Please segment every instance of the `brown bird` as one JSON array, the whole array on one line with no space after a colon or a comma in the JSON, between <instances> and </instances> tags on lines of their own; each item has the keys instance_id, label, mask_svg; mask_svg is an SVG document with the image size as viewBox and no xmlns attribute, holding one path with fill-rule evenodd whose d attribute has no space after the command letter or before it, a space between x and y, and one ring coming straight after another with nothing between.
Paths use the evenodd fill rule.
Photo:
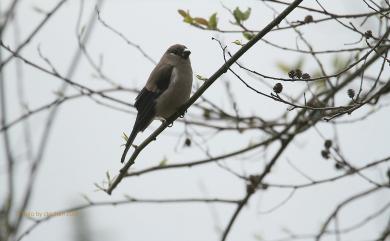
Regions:
<instances>
[{"instance_id":1,"label":"brown bird","mask_svg":"<svg viewBox=\"0 0 390 241\"><path fill-rule=\"evenodd\" d=\"M121 160L122 164L124 161L127 153L138 133L144 131L156 117L164 119L164 120L168 118L173 114L189 99L191 91L193 78L191 63L189 57L191 53L184 45L176 44L170 47L169 47L151 73L145 86L141 91L136 98L135 105L138 112L132 131L127 141Z\"/></svg>"}]
</instances>

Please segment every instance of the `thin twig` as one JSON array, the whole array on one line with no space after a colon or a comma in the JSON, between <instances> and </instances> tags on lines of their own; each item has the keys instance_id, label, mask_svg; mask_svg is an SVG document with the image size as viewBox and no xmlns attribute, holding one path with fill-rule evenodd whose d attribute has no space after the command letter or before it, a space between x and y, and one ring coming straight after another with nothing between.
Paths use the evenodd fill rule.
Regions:
<instances>
[{"instance_id":1,"label":"thin twig","mask_svg":"<svg viewBox=\"0 0 390 241\"><path fill-rule=\"evenodd\" d=\"M113 183L108 187L107 192L109 195L113 191L125 176L127 173L129 168L134 164L135 160L141 151L151 142L156 139L158 135L164 131L170 124L180 116L212 85L222 74L226 73L230 66L234 64L240 57L252 47L273 28L279 24L294 8L300 4L304 0L296 0L287 8L276 18L272 21L250 41L236 52L227 62L223 65L208 79L204 83L184 105L181 110L177 112L173 115L146 139L142 144L137 147L125 165L120 171L119 175L115 179Z\"/></svg>"}]
</instances>

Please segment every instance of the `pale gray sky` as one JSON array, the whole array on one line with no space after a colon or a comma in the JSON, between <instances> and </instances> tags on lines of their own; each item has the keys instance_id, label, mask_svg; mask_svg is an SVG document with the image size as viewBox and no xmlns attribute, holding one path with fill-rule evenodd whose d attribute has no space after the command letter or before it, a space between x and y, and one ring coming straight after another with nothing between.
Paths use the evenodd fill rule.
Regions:
<instances>
[{"instance_id":1,"label":"pale gray sky","mask_svg":"<svg viewBox=\"0 0 390 241\"><path fill-rule=\"evenodd\" d=\"M241 198L245 190L242 182L216 165L156 173L124 180L111 197L102 192L96 192L93 183L104 181L106 170L115 176L121 166L119 162L121 152L122 132L130 132L135 116L105 108L85 98L70 101L61 106L40 171L32 201L28 211L53 211L84 203L82 193L94 201L122 199L124 194L140 198L199 197ZM237 39L243 40L242 36L230 34L224 35L199 30L184 23L177 13L177 9L189 9L194 16L208 16L217 11L221 28L233 28L227 20L231 18L219 1L194 0L182 1L140 1L112 0L106 2L101 10L101 14L105 21L120 31L130 40L138 44L157 61L167 47L174 43L183 43L192 50L191 58L194 73L207 77L223 64L221 50L211 37L217 37L227 43L232 51L239 49L232 42ZM234 209L232 205L178 204L174 205L133 204L114 207L101 207L89 209L86 213L93 241L108 240L166 241L171 240L219 240L219 228L224 228ZM289 190L272 189L264 193L259 191L239 217L228 240L254 240L254 234L268 239L284 236L283 228L299 233L315 233L335 205L352 193L362 190L369 185L360 178L354 177L340 182L337 186L329 184L297 191L291 200L281 208L267 215L260 213L273 207L289 195ZM101 53L104 57L103 72L123 85L130 87L142 87L153 66L136 50L98 23L86 48L97 61ZM22 52L23 56L44 65L38 54L37 46L61 73L65 74L76 47L75 25L79 9L79 1L69 1ZM387 108L363 122L352 125L345 125L340 128L340 138L344 154L357 166L385 157L389 150L390 117ZM323 142L315 131L311 130L299 137L287 150L272 174L267 180L279 183L296 183L306 181L287 165L287 159L292 161L304 171L317 178L326 177L337 173L331 164L321 159L320 152ZM137 159L134 169L139 169L157 164L165 157L170 162L181 162L199 159L204 156L200 151L181 148L174 150L178 140L176 134L183 132L183 125L176 123L145 150ZM299 59L299 55L279 50L260 43L244 56L240 61L269 75L284 76L275 65L281 61L292 64ZM243 113L256 113L265 118L275 117L288 107L251 92L230 75L225 75L220 79L228 79L234 87L234 92ZM24 75L30 109L55 99L54 93L62 81L25 66ZM343 42L355 42L359 38L330 24L319 25L313 24L301 29L318 50L343 46ZM72 240L74 236L73 218L59 217L41 225L23 240L30 241L53 240ZM48 11L55 2L51 0L26 0L21 2L17 18L21 29L22 39L43 17L33 9L34 5ZM211 154L218 154L247 145L249 139L258 140L258 136L252 133L239 136L235 133L221 135L209 140ZM241 8L252 7L252 16L247 25L254 29L260 29L272 19L273 13L258 1L221 1L225 5L233 9L238 3ZM369 198L346 210L339 223L353 223L356 218L382 205L390 198L389 193L384 192L374 198ZM256 172L263 163L256 160L271 156L271 152L265 156L258 153L251 158L252 162L241 163L239 159L226 161L229 167L238 171ZM105 85L92 77L93 71L83 59L73 80L97 88ZM348 237L348 241L369 239L381 229L384 220L383 216ZM366 8L355 0L344 0L327 4L328 9L340 13L358 12ZM15 80L15 75L10 67L6 73L8 88L7 92L9 105L18 107ZM291 31L269 33L267 39L295 48L295 37ZM34 140L39 140L46 119L45 115L40 114L31 119ZM226 98L221 95L222 81L218 82L204 94L218 103L225 103ZM21 127L16 127L12 132L12 142L15 147L23 141ZM22 161L18 166L18 188L22 185L26 176L26 166ZM318 128L327 138L331 138L331 125L321 123ZM83 23L86 23L95 1L86 1ZM136 143L148 136L159 124L157 120L147 131L138 137ZM312 58L306 57L306 71L314 71L316 65ZM9 120L21 115L19 108L9 108ZM381 181L379 170L370 170L367 175ZM14 46L11 29L3 40L8 44ZM288 18L291 22L302 16L298 10ZM285 90L295 92L295 83L285 85ZM134 95L117 95L130 102L134 100ZM357 118L365 110L360 110L345 118ZM195 79L194 88L202 82ZM329 66L332 60L324 58ZM194 112L190 108L187 118ZM5 156L1 155L3 168ZM21 155L26 151L17 149ZM257 84L261 88L268 88L263 85Z\"/></svg>"}]
</instances>

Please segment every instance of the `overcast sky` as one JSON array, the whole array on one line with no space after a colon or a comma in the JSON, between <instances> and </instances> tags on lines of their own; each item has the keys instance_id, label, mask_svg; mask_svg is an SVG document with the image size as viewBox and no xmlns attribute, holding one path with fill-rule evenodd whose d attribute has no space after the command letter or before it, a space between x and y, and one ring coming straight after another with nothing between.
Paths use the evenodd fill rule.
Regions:
<instances>
[{"instance_id":1,"label":"overcast sky","mask_svg":"<svg viewBox=\"0 0 390 241\"><path fill-rule=\"evenodd\" d=\"M40 169L29 211L54 211L84 203L83 194L95 201L121 200L124 194L141 198L169 198L202 197L241 198L245 193L244 183L216 165L160 172L123 180L112 196L95 191L94 182L101 183L107 171L116 176L120 167L122 132L130 132L135 116L98 105L87 98L72 100L61 106L52 131L46 154ZM106 2L101 9L103 19L145 50L157 62L166 48L175 43L185 44L192 52L191 59L194 73L207 77L214 73L223 63L221 50L211 38L216 37L228 45L232 52L239 48L230 42L238 39L244 41L241 35L228 34L224 35L197 29L182 22L178 9L190 10L193 15L206 17L217 11L221 28L235 29L229 22L231 18L221 4L234 8L239 5L242 9L252 7L252 16L247 24L253 29L262 29L275 15L259 1L209 1L203 0L173 1L149 0L143 1L111 0ZM176 240L219 240L220 228L224 228L234 209L233 205L179 204L172 205L132 204L115 207L98 207L81 212L75 218L59 217L41 225L24 239L30 241L53 240L73 240L76 228L83 225L79 215L84 215L92 241L113 240L161 241ZM297 191L287 204L272 213L262 214L282 201L290 194L289 190L272 189L264 193L258 192L241 214L234 226L229 240L255 240L255 236L269 239L284 236L288 230L300 233L315 233L335 205L348 196L370 186L360 178L346 178L337 185L329 184ZM96 61L103 55L103 72L123 86L141 88L153 67L153 63L98 22L86 47ZM65 74L77 47L75 28L80 5L79 1L69 0L21 53L24 57L45 65L38 53L37 46L61 74ZM339 134L344 153L354 165L360 166L388 155L390 139L390 116L387 108L362 122L341 126ZM287 164L287 160L293 161L300 169L319 179L337 174L332 164L323 160L319 154L324 141L312 130L300 136L287 150L267 181L282 183L298 183L306 181ZM196 160L205 156L200 150L184 148L178 135L183 133L183 125L176 123L147 148L137 159L134 170L155 165L165 158L169 163ZM204 94L219 104L227 106L226 96L221 95L223 87L222 80L229 81L234 88L234 94L243 114L257 113L264 118L273 118L288 108L251 92L231 75L225 75ZM282 51L258 42L240 61L268 75L285 76L277 67L277 63L294 64L300 56L290 52ZM33 109L54 100L56 91L62 82L36 70L25 66L23 70L29 107ZM331 24L313 25L301 29L318 50L342 47L344 43L357 41L359 37ZM57 1L49 0L23 0L20 4L16 18L19 24L22 40L43 18L33 7L50 10ZM216 155L248 145L248 140L259 140L258 133L239 135L232 133L210 138L210 154ZM390 197L389 192L385 192L362 201L343 212L339 223L351 224L360 216L383 205ZM225 160L226 165L239 172L254 173L273 152L265 154L256 152L244 163L241 159ZM8 120L12 120L20 115L17 98L16 77L11 64L6 71L7 91L9 110ZM95 88L108 86L93 77L94 72L83 57L72 80ZM347 240L363 240L371 238L382 229L386 214L349 236ZM366 8L355 0L345 0L324 4L331 12L344 13L360 12ZM287 31L270 33L266 39L295 48L295 35ZM47 118L45 113L34 116L30 121L36 148ZM18 148L19 159L17 178L18 194L26 181L25 148ZM23 144L22 127L16 127L12 132L12 143L15 147ZM95 1L86 1L82 22L84 26L95 6ZM320 124L316 127L328 138L332 138L332 125ZM136 143L140 143L160 123L156 120L147 131L137 137ZM14 47L14 29L10 28L3 41ZM315 62L310 57L305 57L306 72L315 71ZM368 171L367 176L383 180L383 167L379 170ZM297 11L288 18L291 22L303 18L302 12ZM132 104L136 95L115 94ZM360 110L345 118L356 118L366 110ZM324 62L330 70L331 58L324 57ZM285 87L287 91L296 91L293 83ZM194 77L194 90L202 83ZM190 109L186 118L196 115L196 111ZM272 88L259 84L268 94ZM4 158L1 154L1 173L3 174ZM374 21L366 26L376 27ZM4 151L1 141L0 153ZM76 93L70 88L68 93Z\"/></svg>"}]
</instances>

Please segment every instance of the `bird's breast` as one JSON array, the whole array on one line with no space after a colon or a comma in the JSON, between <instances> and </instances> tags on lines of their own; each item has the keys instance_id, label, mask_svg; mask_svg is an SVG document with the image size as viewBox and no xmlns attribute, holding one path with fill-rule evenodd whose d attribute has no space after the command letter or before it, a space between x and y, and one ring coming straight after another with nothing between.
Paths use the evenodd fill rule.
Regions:
<instances>
[{"instance_id":1,"label":"bird's breast","mask_svg":"<svg viewBox=\"0 0 390 241\"><path fill-rule=\"evenodd\" d=\"M166 119L174 113L189 99L192 87L192 70L190 65L181 65L183 66L178 66L173 69L170 82L168 88L160 95L156 101L156 116Z\"/></svg>"}]
</instances>

